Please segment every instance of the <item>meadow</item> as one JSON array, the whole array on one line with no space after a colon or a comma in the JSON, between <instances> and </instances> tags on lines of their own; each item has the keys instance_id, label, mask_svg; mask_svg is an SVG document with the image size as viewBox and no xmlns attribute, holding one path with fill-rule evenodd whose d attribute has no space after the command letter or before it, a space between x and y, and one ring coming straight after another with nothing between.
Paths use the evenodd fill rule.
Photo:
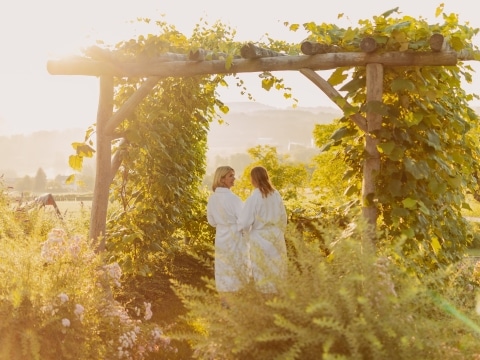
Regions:
<instances>
[{"instance_id":1,"label":"meadow","mask_svg":"<svg viewBox=\"0 0 480 360\"><path fill-rule=\"evenodd\" d=\"M244 289L228 299L229 308L223 306L215 289L207 246L200 248L196 239L188 244L181 242L169 248L166 256L153 260L159 265L154 277L125 273L128 264L116 262L113 254L96 254L87 238L91 205L88 201L56 201L64 219L57 218L52 207L31 211L19 218L11 211L0 211L0 260L0 360L47 359L133 359L137 360L242 359L386 359L479 360L480 320L479 306L480 272L476 261L457 262L446 268L426 271L424 267L417 267L391 248L374 253L365 241L363 224L352 219L344 225L327 224L319 230L311 229L300 234L292 223L287 232L290 257L288 278L272 278L278 290L275 295L266 296L246 283ZM477 217L477 206L473 203L466 216Z\"/></svg>"}]
</instances>

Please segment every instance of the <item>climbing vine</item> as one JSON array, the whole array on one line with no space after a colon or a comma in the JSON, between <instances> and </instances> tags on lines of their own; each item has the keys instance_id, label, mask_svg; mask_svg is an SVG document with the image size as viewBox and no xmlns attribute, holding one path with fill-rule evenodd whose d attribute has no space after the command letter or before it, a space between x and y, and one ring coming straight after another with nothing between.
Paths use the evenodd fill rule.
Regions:
<instances>
[{"instance_id":1,"label":"climbing vine","mask_svg":"<svg viewBox=\"0 0 480 360\"><path fill-rule=\"evenodd\" d=\"M377 191L369 201L379 209L379 229L387 233L389 239L403 239L402 248L407 256L420 255L420 262L434 268L441 263L448 263L461 255L469 240L469 228L462 216L466 192L476 193L479 154L470 130L477 127L478 117L467 103L476 95L468 94L461 88L461 80L471 81L471 68L461 61L457 66L385 67L382 103L366 103L366 76L364 67L338 67L327 80L345 94L345 100L350 104L332 137L334 144L342 147L344 160L348 167L345 177L350 186L346 190L346 195L360 197L363 170L365 134L348 119L353 110L366 117L367 112L377 112L383 116L382 129L369 135L378 138L382 169L377 175ZM151 275L150 261L193 231L196 237L206 230L193 218L204 215L204 196L198 188L204 174L207 135L210 123L229 108L218 99L217 86L227 86L226 75L162 78L152 92L116 130L116 136L123 139L114 150L123 156L123 161L112 187L112 197L121 203L119 210L111 216L108 226L108 247L133 271ZM360 52L359 43L367 37L374 39L380 52L430 51L429 40L433 34L442 34L453 51L475 51L471 38L479 31L461 23L455 14L445 14L441 5L435 13L444 23L431 25L424 18L396 17L398 8L359 22L357 28L341 28L331 24L304 23L303 27L309 34L307 40L324 44L336 51ZM228 69L243 44L233 41L235 32L220 23L211 26L197 25L190 39L162 21L157 23L160 32L118 43L112 51L115 56L134 59L153 59L170 54L184 55L208 48L207 59L224 59ZM119 108L139 87L144 79L116 79L115 104ZM291 99L293 91L284 81L267 71L260 74L261 86L266 90L275 89L284 92L284 98ZM267 44L257 44L284 54L299 55L300 46L269 38ZM71 158L72 167L78 167L82 157L92 154L87 132L86 142L75 144L77 154ZM241 93L252 99L241 79L234 75ZM285 23L294 32L301 25Z\"/></svg>"},{"instance_id":2,"label":"climbing vine","mask_svg":"<svg viewBox=\"0 0 480 360\"><path fill-rule=\"evenodd\" d=\"M209 229L203 228L200 219L204 212L204 198L200 189L206 166L207 137L210 123L218 117L216 110L227 111L224 104L217 99L216 87L223 82L223 75L162 79L128 118L117 129L118 134L125 140L115 149L122 154L123 161L112 186L112 194L122 205L107 223L108 233L107 249L120 260L126 271L150 276L155 270L152 266L159 263L159 257L164 257L188 237L198 238ZM159 35L150 35L118 44L115 51L125 56L153 58L169 53L186 54L193 49L204 47L226 54L231 50L218 47L219 40L230 36L228 29L217 23L212 29L197 28L190 40L165 23L159 23ZM115 104L120 107L141 84L142 79L120 79L116 86Z\"/></svg>"},{"instance_id":3,"label":"climbing vine","mask_svg":"<svg viewBox=\"0 0 480 360\"><path fill-rule=\"evenodd\" d=\"M390 239L403 239L401 247L405 255L430 268L435 268L442 263L448 263L462 256L470 240L469 227L462 215L462 209L469 207L464 197L468 191L475 193L478 186L475 177L478 170L479 152L471 132L478 127L478 117L467 102L477 96L465 92L461 85L462 79L470 83L472 68L461 61L457 66L437 66L385 67L384 71L382 103L366 104L366 79L365 68L337 68L328 80L346 94L345 98L363 117L369 111L381 114L383 118L382 129L371 134L379 140L378 148L381 158L381 168L377 176L376 193L371 200L379 210L378 226ZM453 51L473 51L472 38L479 31L461 23L456 14L443 14L443 5L437 9L436 15L444 20L442 24L429 25L424 19L407 16L396 18L398 8L375 17L371 20L360 21L357 29L341 29L329 24L318 25L311 23L303 25L310 33L309 40L335 45L347 51L358 51L358 45L363 37L374 37L379 47L378 52L407 51L430 51L429 40L434 33L442 34ZM345 114L332 138L333 143L342 145L344 159L349 168L346 174L351 186L347 190L347 194L359 197L362 180L362 166L365 159L364 146L365 134L358 129Z\"/></svg>"}]
</instances>

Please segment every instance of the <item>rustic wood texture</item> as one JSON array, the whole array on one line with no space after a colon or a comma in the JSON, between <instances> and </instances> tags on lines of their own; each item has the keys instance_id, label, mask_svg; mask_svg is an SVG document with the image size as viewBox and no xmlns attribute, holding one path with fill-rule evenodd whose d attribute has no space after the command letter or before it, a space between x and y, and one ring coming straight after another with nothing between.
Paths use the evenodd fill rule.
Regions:
<instances>
[{"instance_id":1,"label":"rustic wood texture","mask_svg":"<svg viewBox=\"0 0 480 360\"><path fill-rule=\"evenodd\" d=\"M304 68L308 68L312 70L328 70L343 67L365 66L370 63L377 63L386 66L454 66L457 62L457 54L453 52L421 52L417 53L411 52L400 52L376 53L371 54L360 52L353 53L334 53L311 55L281 56L253 59L233 59L231 67L227 68L225 60L218 60L194 62L190 61L172 61L168 62L160 61L113 64L108 62L85 59L72 59L50 60L47 64L47 71L53 75L69 75L100 76L105 75L121 77L147 77L151 76L168 77L178 77L217 74L228 74L248 72L279 71L298 70Z\"/></svg>"},{"instance_id":2,"label":"rustic wood texture","mask_svg":"<svg viewBox=\"0 0 480 360\"><path fill-rule=\"evenodd\" d=\"M338 46L319 43L308 41L304 41L301 45L301 50L303 54L308 55L322 54L329 53L333 53L340 52L341 50Z\"/></svg>"},{"instance_id":3,"label":"rustic wood texture","mask_svg":"<svg viewBox=\"0 0 480 360\"><path fill-rule=\"evenodd\" d=\"M247 59L256 59L264 57L271 57L284 56L286 55L275 51L274 51L267 49L262 48L257 46L252 43L245 44L247 45L242 46L240 53L241 53L241 57Z\"/></svg>"},{"instance_id":4,"label":"rustic wood texture","mask_svg":"<svg viewBox=\"0 0 480 360\"><path fill-rule=\"evenodd\" d=\"M100 87L99 102L97 114L97 119L96 134L97 138L96 145L96 170L95 183L92 204L89 237L93 240L96 251L103 251L105 248L105 234L108 203L109 190L111 182L110 180L111 158L111 138L105 131L108 120L111 118L113 110L114 82L112 76L102 76L100 79Z\"/></svg>"},{"instance_id":5,"label":"rustic wood texture","mask_svg":"<svg viewBox=\"0 0 480 360\"><path fill-rule=\"evenodd\" d=\"M162 78L173 77L206 76L216 74L232 74L254 72L299 71L316 85L338 106L345 111L352 108L332 86L314 71L321 70L329 70L341 67L352 67L367 66L367 102L382 102L384 67L409 66L455 66L458 60L474 60L477 54L471 51L454 52L447 46L441 34L434 34L430 40L431 52L391 52L381 53L375 52L377 45L374 39L365 38L360 45L361 52L341 52L339 47L305 41L300 47L305 55L289 56L248 43L240 49L242 58L235 57L228 67L225 59L202 49L192 51L188 54L162 54L153 58L145 59L141 57L130 59L109 51L94 46L85 53L90 57L83 58L79 57L47 61L47 71L53 75L75 75L100 77L100 94L97 117L97 158L95 184L90 223L90 237L97 243L97 250L102 251L105 247L105 241L103 237L105 233L109 188L115 174L121 162L121 154L117 153L112 159L112 140L115 136L114 131L118 126L149 93ZM362 185L363 215L374 228L377 218L377 208L366 200L375 195L375 179L380 167L380 160L377 148L377 139L371 134L381 127L382 117L378 114L368 111L366 119L359 114L350 115L351 120L366 134L365 150L367 157L364 167L364 177ZM113 116L113 77L121 77L148 78L142 85L123 105Z\"/></svg>"},{"instance_id":6,"label":"rustic wood texture","mask_svg":"<svg viewBox=\"0 0 480 360\"><path fill-rule=\"evenodd\" d=\"M377 147L378 143L378 139L372 134L376 131L381 129L383 116L370 110L367 114L367 132L365 140L365 151L366 157L363 169L362 196L363 205L362 212L368 224L375 227L377 219L377 209L375 204L371 202L376 192L376 177L380 169L380 155ZM382 103L383 87L383 66L380 64L368 64L366 70L367 110L369 103L374 102Z\"/></svg>"},{"instance_id":7,"label":"rustic wood texture","mask_svg":"<svg viewBox=\"0 0 480 360\"><path fill-rule=\"evenodd\" d=\"M224 60L226 59L228 55L227 54L222 52L218 52L208 51L204 49L198 49L194 51L193 50L189 52L189 54L188 59L192 61L199 61L218 60ZM234 58L240 58L240 56L234 56Z\"/></svg>"},{"instance_id":8,"label":"rustic wood texture","mask_svg":"<svg viewBox=\"0 0 480 360\"><path fill-rule=\"evenodd\" d=\"M367 53L371 53L377 50L377 43L375 39L371 37L365 37L367 38L363 38L360 43L360 48L363 52Z\"/></svg>"},{"instance_id":9,"label":"rustic wood texture","mask_svg":"<svg viewBox=\"0 0 480 360\"><path fill-rule=\"evenodd\" d=\"M429 40L429 44L432 51L437 52L441 51L443 48L444 50L445 42L444 36L438 33L436 33L431 36Z\"/></svg>"},{"instance_id":10,"label":"rustic wood texture","mask_svg":"<svg viewBox=\"0 0 480 360\"><path fill-rule=\"evenodd\" d=\"M318 74L312 70L308 69L300 69L299 71L310 80L326 94L343 112L349 111L352 107L342 96L338 91ZM366 132L367 130L366 120L361 114L356 113L350 116L350 118L362 131Z\"/></svg>"},{"instance_id":11,"label":"rustic wood texture","mask_svg":"<svg viewBox=\"0 0 480 360\"><path fill-rule=\"evenodd\" d=\"M143 83L120 108L108 121L105 126L105 135L113 137L115 128L132 113L136 106L140 104L143 99L147 96L160 79L159 77L151 77L146 80Z\"/></svg>"}]
</instances>

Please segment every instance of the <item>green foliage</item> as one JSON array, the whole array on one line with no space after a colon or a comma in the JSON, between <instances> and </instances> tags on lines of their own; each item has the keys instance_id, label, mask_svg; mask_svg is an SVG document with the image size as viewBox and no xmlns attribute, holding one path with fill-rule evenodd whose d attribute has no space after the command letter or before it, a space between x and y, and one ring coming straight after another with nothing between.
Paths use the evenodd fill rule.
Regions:
<instances>
[{"instance_id":1,"label":"green foliage","mask_svg":"<svg viewBox=\"0 0 480 360\"><path fill-rule=\"evenodd\" d=\"M344 179L344 175L347 169L342 153L336 144L335 135L335 131L338 127L338 123L334 123L326 125L317 124L314 129L313 134L315 140L316 146L320 148L321 152L313 158L314 170L310 182L310 187L313 193L318 196L320 202L325 202L332 201L340 204L346 201L344 194L350 183Z\"/></svg>"},{"instance_id":2,"label":"green foliage","mask_svg":"<svg viewBox=\"0 0 480 360\"><path fill-rule=\"evenodd\" d=\"M307 170L304 164L297 164L290 160L288 155L284 155L278 154L274 146L258 146L246 150L252 159L251 163L245 167L244 171L240 179L235 184L234 190L240 197L244 199L248 197L252 189L250 174L252 168L256 166L264 166L269 173L270 179L273 184L281 194L285 201L294 200L298 200L302 198L302 191L305 187L307 178Z\"/></svg>"},{"instance_id":3,"label":"green foliage","mask_svg":"<svg viewBox=\"0 0 480 360\"><path fill-rule=\"evenodd\" d=\"M474 97L461 88L461 79L470 80L472 68L459 61L458 66L385 67L384 72L382 104L366 103L366 75L364 67L337 69L329 80L346 92L346 98L360 114L366 117L367 111L381 114L384 118L381 129L371 134L379 141L378 149L380 153L381 169L376 176L376 193L366 200L378 208L378 226L388 234L387 243L400 236L404 236L403 250L407 256L415 257L418 263L425 266L423 272L454 261L461 257L471 238L470 229L462 215L463 209L468 206L465 197L466 192L474 193L478 187L475 177L478 171L479 150L471 131L478 126L478 118L467 102ZM442 14L443 24L430 25L423 18L417 19L407 16L393 18L399 11L394 9L373 19L360 21L357 29L341 29L329 24L303 24L310 33L309 39L335 45L347 51L359 51L359 42L366 36L373 36L379 45L379 52L394 51L429 50L429 37L436 32L442 34L453 49L470 51L475 50L471 39L478 31L460 23L457 14ZM332 140L343 148L343 158L348 167L344 178L351 183L345 194L359 196L363 175L362 167L366 156L364 149L365 134L358 129L348 117L348 111L340 121L337 131L332 136ZM443 13L440 6L438 13Z\"/></svg>"},{"instance_id":4,"label":"green foliage","mask_svg":"<svg viewBox=\"0 0 480 360\"><path fill-rule=\"evenodd\" d=\"M69 235L62 229L52 229L44 236L45 221L40 218L41 225L27 225L35 230L25 231L25 226L38 218L29 217L27 222L9 215L14 213L10 208L6 197L2 194L0 198L0 228L2 232L0 254L0 359L11 360L22 359L109 359L130 357L137 359L158 359L174 351L159 326L149 320L152 315L150 304L145 303L140 307L129 312L124 305L112 298L119 290L121 274L118 264L108 262L101 256L94 254L92 244L79 235ZM78 223L73 229L81 230ZM81 232L87 232L84 226Z\"/></svg>"},{"instance_id":5,"label":"green foliage","mask_svg":"<svg viewBox=\"0 0 480 360\"><path fill-rule=\"evenodd\" d=\"M14 238L22 234L22 229L15 217L15 212L13 211L13 207L11 203L11 199L7 195L7 189L3 181L3 175L0 179L0 240L6 238Z\"/></svg>"},{"instance_id":6,"label":"green foliage","mask_svg":"<svg viewBox=\"0 0 480 360\"><path fill-rule=\"evenodd\" d=\"M183 318L189 327L180 332L171 333L173 338L189 342L193 346L195 357L203 359L327 359L465 359L475 355L477 338L475 331L467 327L462 319L453 317L440 306L438 300L444 304L452 299L441 290L434 298L430 288L442 278L440 274L432 274L421 281L415 276L403 271L404 267L394 263L391 257L375 255L370 243L365 241L362 228L351 223L343 231L333 226L321 229L328 252L321 251L324 245L315 240L307 241L297 239L295 230L290 233L290 244L289 251L290 265L287 279L274 279L278 292L272 295L258 293L247 284L243 290L227 298L228 309L222 305L211 278L205 278L205 287L175 283L176 292L181 296L188 311ZM459 313L468 309L468 316L473 314L470 307L464 307L457 301L450 304Z\"/></svg>"},{"instance_id":7,"label":"green foliage","mask_svg":"<svg viewBox=\"0 0 480 360\"><path fill-rule=\"evenodd\" d=\"M116 130L125 140L116 147L115 152L122 156L122 164L112 186L112 197L121 204L108 220L107 249L120 262L125 272L150 276L156 272L156 264L177 251L178 242L188 238L197 242L211 241L211 232L205 220L206 194L200 191L201 181L205 172L205 162L209 124L216 117L215 108L224 109L224 105L216 99L216 87L223 82L223 75L198 77L161 79L154 89L135 110ZM159 23L160 34L143 37L118 44L115 52L125 57L155 58L171 52L184 53L201 48L211 49L215 53L220 52L229 54L233 49L218 46L231 36L228 29L219 24L210 29L199 26L189 40L172 27ZM120 107L141 84L141 79L120 79L116 86L115 104Z\"/></svg>"}]
</instances>

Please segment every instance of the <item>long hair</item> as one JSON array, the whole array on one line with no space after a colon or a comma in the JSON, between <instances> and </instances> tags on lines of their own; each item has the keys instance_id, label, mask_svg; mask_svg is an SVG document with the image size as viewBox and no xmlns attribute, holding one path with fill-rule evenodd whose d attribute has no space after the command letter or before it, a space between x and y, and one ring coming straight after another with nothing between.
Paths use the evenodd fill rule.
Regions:
<instances>
[{"instance_id":1,"label":"long hair","mask_svg":"<svg viewBox=\"0 0 480 360\"><path fill-rule=\"evenodd\" d=\"M226 175L234 170L232 167L228 166L221 166L216 169L212 185L212 189L215 193L216 188L219 187L226 187L222 184L222 180Z\"/></svg>"},{"instance_id":2,"label":"long hair","mask_svg":"<svg viewBox=\"0 0 480 360\"><path fill-rule=\"evenodd\" d=\"M268 197L269 194L274 193L275 189L271 182L267 170L261 166L257 166L252 169L250 173L253 185L257 187L260 191L262 193L262 197Z\"/></svg>"}]
</instances>

